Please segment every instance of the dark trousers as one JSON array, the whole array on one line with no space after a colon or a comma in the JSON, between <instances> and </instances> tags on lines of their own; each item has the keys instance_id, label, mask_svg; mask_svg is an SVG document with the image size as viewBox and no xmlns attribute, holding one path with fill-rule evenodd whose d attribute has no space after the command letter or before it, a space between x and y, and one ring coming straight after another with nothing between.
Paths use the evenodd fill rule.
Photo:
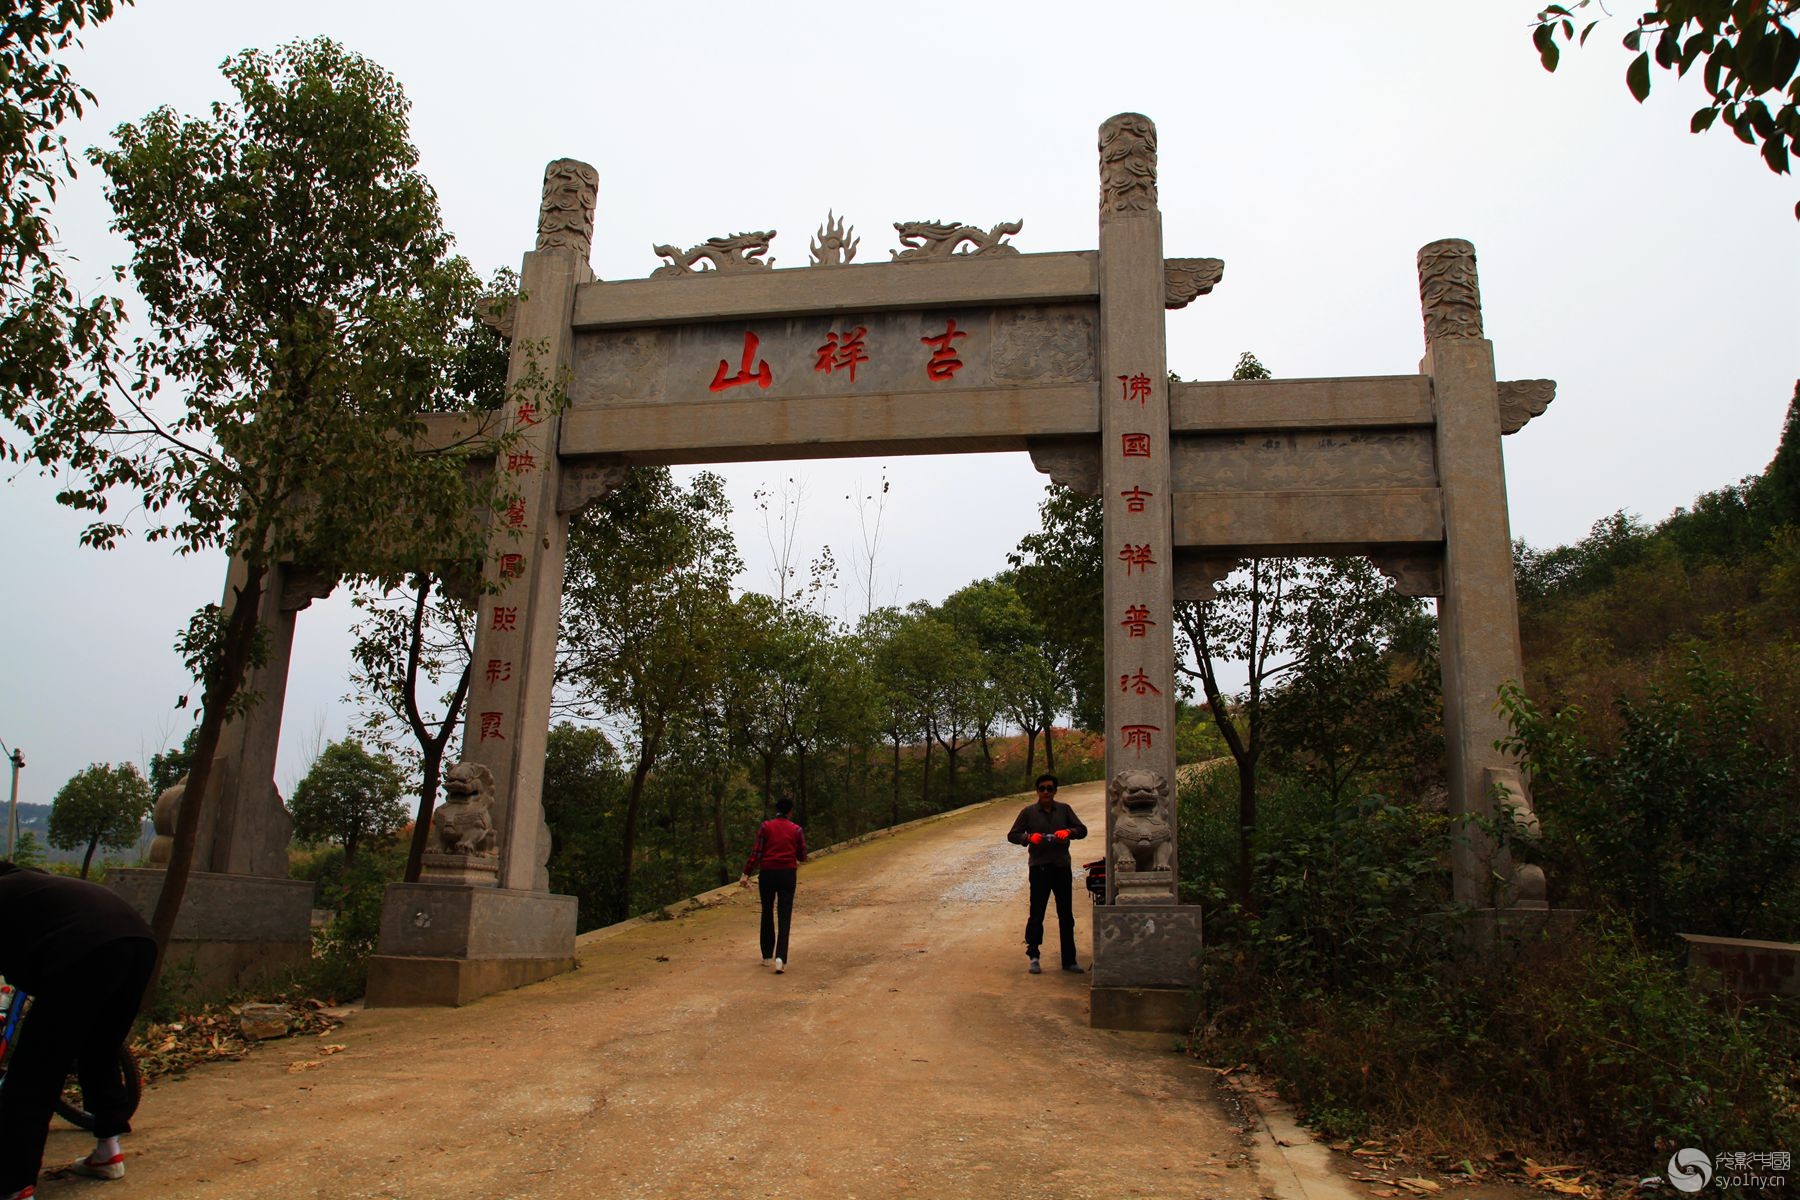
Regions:
<instances>
[{"instance_id":1,"label":"dark trousers","mask_svg":"<svg viewBox=\"0 0 1800 1200\"><path fill-rule=\"evenodd\" d=\"M797 868L782 869L763 869L759 875L759 887L762 906L760 932L761 953L764 960L773 957L782 959L784 964L789 961L789 939L797 879Z\"/></svg>"},{"instance_id":2,"label":"dark trousers","mask_svg":"<svg viewBox=\"0 0 1800 1200\"><path fill-rule=\"evenodd\" d=\"M1025 940L1030 958L1038 958L1044 932L1044 919L1049 896L1055 895L1060 937L1061 960L1063 965L1073 965L1077 962L1072 903L1072 868L1069 862L1032 865L1029 870L1030 909L1025 931Z\"/></svg>"},{"instance_id":3,"label":"dark trousers","mask_svg":"<svg viewBox=\"0 0 1800 1200\"><path fill-rule=\"evenodd\" d=\"M154 943L132 937L103 945L44 983L23 1020L0 1093L0 1196L34 1185L42 1160L53 1106L72 1067L78 1072L86 1109L96 1117L95 1136L105 1138L128 1132L128 1100L119 1065L119 1054L138 1010L155 960Z\"/></svg>"}]
</instances>

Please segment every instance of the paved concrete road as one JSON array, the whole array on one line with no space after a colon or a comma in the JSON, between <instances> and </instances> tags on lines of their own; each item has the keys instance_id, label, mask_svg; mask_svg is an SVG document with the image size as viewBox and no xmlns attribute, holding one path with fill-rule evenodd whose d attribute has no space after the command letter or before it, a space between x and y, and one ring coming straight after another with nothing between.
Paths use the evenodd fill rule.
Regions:
<instances>
[{"instance_id":1,"label":"paved concrete road","mask_svg":"<svg viewBox=\"0 0 1800 1200\"><path fill-rule=\"evenodd\" d=\"M1001 801L826 856L801 869L791 969L780 977L760 966L753 891L673 920L631 925L583 938L580 971L457 1010L383 1010L361 1013L330 1035L267 1042L243 1062L214 1065L149 1090L127 1145L129 1175L122 1183L46 1182L43 1199L153 1197L624 1198L881 1197L1257 1197L1263 1190L1238 1121L1214 1100L1208 1070L1171 1050L1171 1038L1090 1030L1086 976L1024 971L1025 854L1002 839L1023 798ZM1064 791L1092 828L1102 828L1099 784ZM74 1158L92 1142L70 1130L53 1133L48 1162ZM1076 895L1083 963L1091 938L1087 898Z\"/></svg>"}]
</instances>

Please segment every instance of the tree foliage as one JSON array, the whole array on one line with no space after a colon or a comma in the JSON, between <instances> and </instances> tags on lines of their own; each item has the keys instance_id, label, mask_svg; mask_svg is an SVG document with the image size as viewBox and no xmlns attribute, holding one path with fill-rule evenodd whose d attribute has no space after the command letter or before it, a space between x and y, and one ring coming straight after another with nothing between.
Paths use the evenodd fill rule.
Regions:
<instances>
[{"instance_id":1,"label":"tree foliage","mask_svg":"<svg viewBox=\"0 0 1800 1200\"><path fill-rule=\"evenodd\" d=\"M400 800L405 780L400 768L384 755L370 751L354 738L329 744L296 787L288 806L294 818L295 836L303 841L330 842L343 847L346 867L353 862L359 845L369 840L389 836L405 824L406 812Z\"/></svg>"},{"instance_id":2,"label":"tree foliage","mask_svg":"<svg viewBox=\"0 0 1800 1200\"><path fill-rule=\"evenodd\" d=\"M65 850L85 848L80 874L85 879L98 847L125 849L136 845L141 835L142 822L150 810L154 797L149 784L133 764L123 763L112 766L96 762L70 779L55 795L49 819L48 838L50 846Z\"/></svg>"},{"instance_id":3,"label":"tree foliage","mask_svg":"<svg viewBox=\"0 0 1800 1200\"><path fill-rule=\"evenodd\" d=\"M134 342L124 404L69 405L39 433L32 453L62 468L68 485L58 499L93 515L83 541L108 547L125 533L107 508L117 491L130 495L150 522L146 535L186 553L223 548L240 567L231 604L201 610L179 644L200 686L202 715L187 795L204 797L221 730L259 653L258 620L264 577L275 563L294 562L360 577L396 579L432 560L478 560L485 550L476 496L461 464L469 450L422 455L411 448L419 410L444 407L461 361L456 334L472 320L480 284L466 263L454 255L407 130L407 99L385 70L323 38L231 57L221 67L238 96L196 119L162 108L116 131L117 147L89 152L106 175L115 228L132 245L131 277L144 301L149 332ZM166 947L185 886L202 805L184 803L153 927Z\"/></svg>"},{"instance_id":4,"label":"tree foliage","mask_svg":"<svg viewBox=\"0 0 1800 1200\"><path fill-rule=\"evenodd\" d=\"M1709 102L1694 112L1689 127L1697 134L1721 121L1743 143L1757 147L1770 171L1789 174L1791 152L1800 141L1800 37L1789 20L1800 8L1800 0L1656 0L1655 6L1639 14L1622 45L1634 55L1626 70L1626 86L1639 103L1648 97L1652 84L1652 65L1683 77L1698 64ZM1577 40L1575 15L1594 4L1594 0L1575 0L1569 5L1551 4L1539 13L1532 37L1545 69L1555 71L1562 55L1558 40ZM1577 39L1583 45L1602 19L1597 17L1583 24Z\"/></svg>"},{"instance_id":5,"label":"tree foliage","mask_svg":"<svg viewBox=\"0 0 1800 1200\"><path fill-rule=\"evenodd\" d=\"M70 284L49 214L61 183L76 173L60 125L95 101L92 93L76 83L60 56L79 46L80 32L111 17L115 0L13 0L0 24L0 359L0 417L17 428L24 440L9 440L0 428L0 462L30 458L50 467L61 457L62 427L73 414L105 407L113 378L113 341L123 311L114 298L82 298Z\"/></svg>"}]
</instances>

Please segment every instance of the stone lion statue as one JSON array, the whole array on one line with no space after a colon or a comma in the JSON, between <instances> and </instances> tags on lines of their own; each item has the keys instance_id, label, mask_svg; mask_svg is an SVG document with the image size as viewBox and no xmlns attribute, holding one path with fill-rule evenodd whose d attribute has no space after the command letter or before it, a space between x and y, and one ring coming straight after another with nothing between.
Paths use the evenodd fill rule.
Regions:
<instances>
[{"instance_id":1,"label":"stone lion statue","mask_svg":"<svg viewBox=\"0 0 1800 1200\"><path fill-rule=\"evenodd\" d=\"M1174 838L1169 813L1170 788L1167 781L1157 772L1140 769L1127 769L1117 773L1109 783L1108 794L1112 817L1111 857L1113 869L1120 873L1173 869Z\"/></svg>"},{"instance_id":2,"label":"stone lion statue","mask_svg":"<svg viewBox=\"0 0 1800 1200\"><path fill-rule=\"evenodd\" d=\"M433 813L432 822L436 838L436 853L490 857L498 854L498 834L490 812L496 795L492 772L480 763L457 762L445 774L445 790L449 798Z\"/></svg>"}]
</instances>

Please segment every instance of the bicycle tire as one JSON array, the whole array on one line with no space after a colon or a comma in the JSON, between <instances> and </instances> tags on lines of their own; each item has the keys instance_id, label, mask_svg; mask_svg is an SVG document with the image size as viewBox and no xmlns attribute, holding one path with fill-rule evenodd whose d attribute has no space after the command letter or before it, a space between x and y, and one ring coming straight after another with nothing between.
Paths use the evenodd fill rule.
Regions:
<instances>
[{"instance_id":1,"label":"bicycle tire","mask_svg":"<svg viewBox=\"0 0 1800 1200\"><path fill-rule=\"evenodd\" d=\"M128 1119L135 1114L141 1100L142 1078L134 1057L128 1048L121 1047L119 1061L128 1101L127 1109L124 1115ZM84 1130L92 1131L95 1126L95 1119L92 1114L67 1100L71 1092L66 1092L56 1100L54 1107L56 1113L70 1123Z\"/></svg>"}]
</instances>

